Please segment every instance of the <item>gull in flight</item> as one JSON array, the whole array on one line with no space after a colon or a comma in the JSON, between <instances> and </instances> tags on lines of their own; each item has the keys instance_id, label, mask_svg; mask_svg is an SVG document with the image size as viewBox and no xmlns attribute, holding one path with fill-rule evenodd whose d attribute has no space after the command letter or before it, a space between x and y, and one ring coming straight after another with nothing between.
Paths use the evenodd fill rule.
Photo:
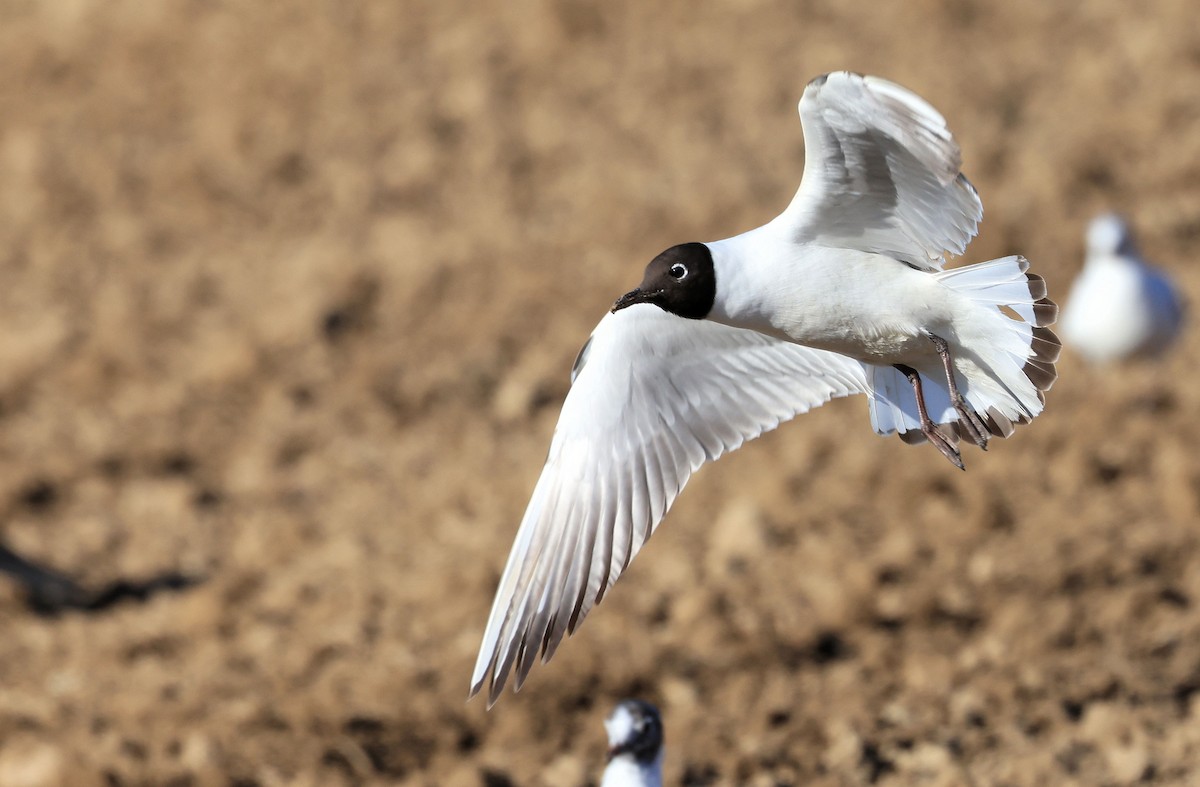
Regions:
<instances>
[{"instance_id":1,"label":"gull in flight","mask_svg":"<svg viewBox=\"0 0 1200 787\"><path fill-rule=\"evenodd\" d=\"M630 564L695 470L781 423L837 397L865 394L873 429L880 435L896 433L907 443L928 441L961 469L960 438L986 449L990 436L1007 437L1041 413L1061 346L1048 326L1058 314L1042 280L1019 255L944 271L946 254L960 255L976 232L983 210L976 191L960 171L961 153L942 116L921 98L896 84L872 77L837 71L809 82L798 106L806 145L802 184L784 213L763 226L722 241L676 245L650 261L640 286L618 299L579 353L543 470L520 525L490 613L471 683L471 697L488 684L489 708L514 672L517 691L540 656L546 662Z\"/></svg>"},{"instance_id":2,"label":"gull in flight","mask_svg":"<svg viewBox=\"0 0 1200 787\"><path fill-rule=\"evenodd\" d=\"M609 744L607 765L603 775L600 787L661 787L664 732L659 712L653 704L639 700L625 700L619 703L604 722Z\"/></svg>"},{"instance_id":3,"label":"gull in flight","mask_svg":"<svg viewBox=\"0 0 1200 787\"><path fill-rule=\"evenodd\" d=\"M1063 313L1061 329L1065 342L1092 363L1101 364L1136 358L1153 358L1162 354L1178 337L1183 324L1184 308L1181 295L1164 273L1147 264L1139 255L1130 229L1122 218L1114 214L1104 214L1092 219L1086 234L1087 254L1084 268L1072 286Z\"/></svg>"}]
</instances>

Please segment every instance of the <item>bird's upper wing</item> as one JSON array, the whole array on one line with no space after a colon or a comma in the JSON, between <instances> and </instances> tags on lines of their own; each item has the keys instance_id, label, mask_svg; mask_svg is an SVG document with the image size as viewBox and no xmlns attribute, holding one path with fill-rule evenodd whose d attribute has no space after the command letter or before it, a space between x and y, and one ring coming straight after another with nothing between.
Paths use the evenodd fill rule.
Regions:
<instances>
[{"instance_id":1,"label":"bird's upper wing","mask_svg":"<svg viewBox=\"0 0 1200 787\"><path fill-rule=\"evenodd\" d=\"M518 690L540 652L547 661L565 635L574 629L640 550L694 470L788 419L836 397L867 391L865 366L850 358L785 342L751 331L677 317L644 303L605 316L581 352L543 470L522 521L496 595L472 679L472 697L490 676L489 704L497 700L514 665Z\"/></svg>"},{"instance_id":2,"label":"bird's upper wing","mask_svg":"<svg viewBox=\"0 0 1200 787\"><path fill-rule=\"evenodd\" d=\"M886 254L925 270L940 269L946 254L960 255L976 232L983 208L975 189L961 173L961 153L942 116L925 101L904 88L882 79L837 71L811 81L799 104L805 143L805 162L801 186L786 211L769 225L788 234L793 240Z\"/></svg>"}]
</instances>

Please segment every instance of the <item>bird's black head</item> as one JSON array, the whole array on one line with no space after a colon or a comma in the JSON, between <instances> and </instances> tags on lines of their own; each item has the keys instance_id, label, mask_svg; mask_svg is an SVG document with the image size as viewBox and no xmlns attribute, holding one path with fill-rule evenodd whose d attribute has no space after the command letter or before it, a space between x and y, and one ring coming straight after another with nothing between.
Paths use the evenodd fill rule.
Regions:
<instances>
[{"instance_id":1,"label":"bird's black head","mask_svg":"<svg viewBox=\"0 0 1200 787\"><path fill-rule=\"evenodd\" d=\"M691 319L704 319L709 313L717 296L713 258L709 249L704 243L688 243L675 246L661 253L647 265L643 281L639 287L618 299L612 308L613 312L638 303L651 303L672 314Z\"/></svg>"},{"instance_id":2,"label":"bird's black head","mask_svg":"<svg viewBox=\"0 0 1200 787\"><path fill-rule=\"evenodd\" d=\"M657 757L663 745L664 733L661 719L656 706L644 701L631 699L620 702L606 720L605 725L609 740L609 759L623 755L631 755L635 761L645 764L653 762Z\"/></svg>"}]
</instances>

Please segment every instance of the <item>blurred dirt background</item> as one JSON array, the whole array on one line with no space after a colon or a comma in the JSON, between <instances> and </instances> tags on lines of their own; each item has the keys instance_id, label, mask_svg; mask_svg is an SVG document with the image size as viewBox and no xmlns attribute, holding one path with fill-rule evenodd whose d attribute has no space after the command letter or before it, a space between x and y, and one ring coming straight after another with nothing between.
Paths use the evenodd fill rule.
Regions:
<instances>
[{"instance_id":1,"label":"blurred dirt background","mask_svg":"<svg viewBox=\"0 0 1200 787\"><path fill-rule=\"evenodd\" d=\"M616 699L632 694L660 703L668 728L668 784L1095 785L1200 784L1200 345L1193 330L1162 365L1092 371L1067 354L1044 417L956 471L935 451L873 436L862 398L829 404L703 470L615 592L519 695L464 704L469 673L497 578L547 447L574 355L611 300L637 282L650 257L676 242L724 238L774 217L796 189L804 153L795 104L808 78L839 67L882 75L915 89L946 114L987 211L966 262L1024 252L1060 300L1081 262L1083 222L1101 208L1128 212L1147 251L1200 303L1200 29L1191 0L1146 3L938 0L902 3L667 2L208 2L204 0L7 0L0 10L0 539L12 549L94 587L173 574L204 577L201 585L95 611L35 616L14 584L0 581L0 785L578 785L597 782L603 763L602 719Z\"/></svg>"}]
</instances>

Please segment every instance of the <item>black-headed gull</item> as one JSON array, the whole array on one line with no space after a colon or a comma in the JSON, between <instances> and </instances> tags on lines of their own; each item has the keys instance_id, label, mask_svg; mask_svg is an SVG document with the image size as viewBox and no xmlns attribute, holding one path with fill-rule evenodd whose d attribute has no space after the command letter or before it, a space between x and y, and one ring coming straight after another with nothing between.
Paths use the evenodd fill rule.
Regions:
<instances>
[{"instance_id":1,"label":"black-headed gull","mask_svg":"<svg viewBox=\"0 0 1200 787\"><path fill-rule=\"evenodd\" d=\"M662 722L657 707L647 702L632 699L620 702L604 722L609 744L608 753L608 763L602 778L601 787L661 787L664 733Z\"/></svg>"},{"instance_id":2,"label":"black-headed gull","mask_svg":"<svg viewBox=\"0 0 1200 787\"><path fill-rule=\"evenodd\" d=\"M695 469L789 419L835 397L866 393L877 434L897 432L910 443L928 439L959 468L959 436L986 448L989 435L1006 436L1039 414L1055 375L1059 343L1047 327L1058 313L1040 277L1027 273L1028 261L1016 256L944 271L945 254L962 253L983 213L976 191L960 172L960 152L941 115L915 94L881 79L838 71L810 82L799 104L806 149L802 186L784 213L764 226L723 241L677 245L652 260L640 287L621 297L597 327L578 357L543 471L520 526L491 611L469 691L474 696L490 678L489 705L497 699L514 667L518 690L540 654L545 662L630 564Z\"/></svg>"},{"instance_id":3,"label":"black-headed gull","mask_svg":"<svg viewBox=\"0 0 1200 787\"><path fill-rule=\"evenodd\" d=\"M1135 358L1153 358L1165 351L1179 335L1183 322L1183 300L1172 282L1160 271L1147 264L1139 255L1127 223L1116 214L1104 214L1092 219L1086 234L1087 255L1084 268L1073 284L1063 311L1061 326L1064 342L1091 362L1099 364Z\"/></svg>"}]
</instances>

